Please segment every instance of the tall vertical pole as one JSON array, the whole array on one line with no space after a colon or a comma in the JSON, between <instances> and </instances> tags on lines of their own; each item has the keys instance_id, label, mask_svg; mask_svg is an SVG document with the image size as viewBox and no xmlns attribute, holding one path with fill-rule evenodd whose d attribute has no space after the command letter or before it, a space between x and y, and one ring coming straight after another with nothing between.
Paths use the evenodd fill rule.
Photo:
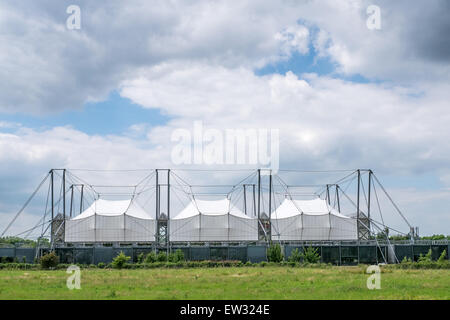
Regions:
<instances>
[{"instance_id":1,"label":"tall vertical pole","mask_svg":"<svg viewBox=\"0 0 450 320\"><path fill-rule=\"evenodd\" d=\"M167 227L166 235L167 249L168 254L170 249L169 242L169 230L170 212L170 169L168 169L167 176Z\"/></svg>"},{"instance_id":2,"label":"tall vertical pole","mask_svg":"<svg viewBox=\"0 0 450 320\"><path fill-rule=\"evenodd\" d=\"M360 240L360 169L358 169L357 172L357 177L358 181L357 186L357 230L358 240Z\"/></svg>"},{"instance_id":3,"label":"tall vertical pole","mask_svg":"<svg viewBox=\"0 0 450 320\"><path fill-rule=\"evenodd\" d=\"M62 220L64 235L64 241L65 239L65 231L66 213L66 169L63 169L63 183L62 181L63 187L63 220Z\"/></svg>"},{"instance_id":4,"label":"tall vertical pole","mask_svg":"<svg viewBox=\"0 0 450 320\"><path fill-rule=\"evenodd\" d=\"M341 212L340 205L340 200L339 189L339 185L336 184L336 194L338 209L339 212Z\"/></svg>"},{"instance_id":5,"label":"tall vertical pole","mask_svg":"<svg viewBox=\"0 0 450 320\"><path fill-rule=\"evenodd\" d=\"M261 195L261 173L259 168L258 170L258 209L257 207L258 222L259 224L260 215L260 211Z\"/></svg>"},{"instance_id":6,"label":"tall vertical pole","mask_svg":"<svg viewBox=\"0 0 450 320\"><path fill-rule=\"evenodd\" d=\"M155 172L156 173L155 178L156 182L155 189L156 195L155 193L156 205L156 218L159 219L159 190L158 173L158 169L156 169Z\"/></svg>"},{"instance_id":7,"label":"tall vertical pole","mask_svg":"<svg viewBox=\"0 0 450 320\"><path fill-rule=\"evenodd\" d=\"M246 184L243 184L244 201L244 212L246 216L247 214L247 203L246 188Z\"/></svg>"},{"instance_id":8,"label":"tall vertical pole","mask_svg":"<svg viewBox=\"0 0 450 320\"><path fill-rule=\"evenodd\" d=\"M270 169L269 176L269 213L269 230L266 230L268 235L268 241L271 242L271 220L272 202L272 172Z\"/></svg>"},{"instance_id":9,"label":"tall vertical pole","mask_svg":"<svg viewBox=\"0 0 450 320\"><path fill-rule=\"evenodd\" d=\"M63 169L63 182L62 180L63 188L63 212L64 220L66 217L66 169Z\"/></svg>"},{"instance_id":10,"label":"tall vertical pole","mask_svg":"<svg viewBox=\"0 0 450 320\"><path fill-rule=\"evenodd\" d=\"M70 207L70 218L72 218L73 205L74 191L73 186L74 188L73 183L70 188L71 188L71 192Z\"/></svg>"},{"instance_id":11,"label":"tall vertical pole","mask_svg":"<svg viewBox=\"0 0 450 320\"><path fill-rule=\"evenodd\" d=\"M50 236L50 240L51 246L53 243L53 229L54 211L54 169L52 169L51 172L51 223L50 230L51 234Z\"/></svg>"},{"instance_id":12,"label":"tall vertical pole","mask_svg":"<svg viewBox=\"0 0 450 320\"><path fill-rule=\"evenodd\" d=\"M328 205L332 204L331 203L330 198L329 186L327 183L326 187L327 199Z\"/></svg>"},{"instance_id":13,"label":"tall vertical pole","mask_svg":"<svg viewBox=\"0 0 450 320\"><path fill-rule=\"evenodd\" d=\"M370 236L370 232L371 228L370 223L370 219L371 201L371 186L372 174L372 170L369 170L368 177L368 196L367 213L368 217L367 226L369 230L369 238Z\"/></svg>"},{"instance_id":14,"label":"tall vertical pole","mask_svg":"<svg viewBox=\"0 0 450 320\"><path fill-rule=\"evenodd\" d=\"M157 228L156 233L156 245L159 246L160 242L160 234L159 207L159 180L158 182L159 174L158 169L155 169L155 206L156 224Z\"/></svg>"},{"instance_id":15,"label":"tall vertical pole","mask_svg":"<svg viewBox=\"0 0 450 320\"><path fill-rule=\"evenodd\" d=\"M81 187L80 205L80 215L83 211L83 202L84 198L83 200L84 194L84 184L82 184Z\"/></svg>"},{"instance_id":16,"label":"tall vertical pole","mask_svg":"<svg viewBox=\"0 0 450 320\"><path fill-rule=\"evenodd\" d=\"M271 214L272 195L272 175L270 171L269 180L269 218Z\"/></svg>"},{"instance_id":17,"label":"tall vertical pole","mask_svg":"<svg viewBox=\"0 0 450 320\"><path fill-rule=\"evenodd\" d=\"M253 216L254 216L258 215L256 213L256 199L255 184L252 184L252 188L253 200Z\"/></svg>"}]
</instances>

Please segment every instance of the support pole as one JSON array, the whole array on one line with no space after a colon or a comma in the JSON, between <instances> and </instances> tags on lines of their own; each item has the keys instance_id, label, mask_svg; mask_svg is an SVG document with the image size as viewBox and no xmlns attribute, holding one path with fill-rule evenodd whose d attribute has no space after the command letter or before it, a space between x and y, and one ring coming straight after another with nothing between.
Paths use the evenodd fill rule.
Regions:
<instances>
[{"instance_id":1,"label":"support pole","mask_svg":"<svg viewBox=\"0 0 450 320\"><path fill-rule=\"evenodd\" d=\"M51 246L53 243L53 229L54 211L54 169L52 169L51 172L51 213L50 236L50 240Z\"/></svg>"},{"instance_id":2,"label":"support pole","mask_svg":"<svg viewBox=\"0 0 450 320\"><path fill-rule=\"evenodd\" d=\"M258 241L262 239L261 232L262 231L264 235L264 237L266 237L266 233L264 229L264 227L261 220L261 169L258 169L258 206L257 211L258 231Z\"/></svg>"},{"instance_id":3,"label":"support pole","mask_svg":"<svg viewBox=\"0 0 450 320\"><path fill-rule=\"evenodd\" d=\"M156 202L156 215L157 221L159 218L159 190L158 173L158 169L155 170L156 175L155 176L156 184L155 188L156 196L155 194Z\"/></svg>"},{"instance_id":4,"label":"support pole","mask_svg":"<svg viewBox=\"0 0 450 320\"><path fill-rule=\"evenodd\" d=\"M370 218L371 204L371 190L372 170L369 170L368 177L368 196L367 211L368 221L367 221L369 232L369 238L371 235L371 222Z\"/></svg>"},{"instance_id":5,"label":"support pole","mask_svg":"<svg viewBox=\"0 0 450 320\"><path fill-rule=\"evenodd\" d=\"M253 200L253 216L254 216L258 215L256 213L256 199L255 184L252 184Z\"/></svg>"},{"instance_id":6,"label":"support pole","mask_svg":"<svg viewBox=\"0 0 450 320\"><path fill-rule=\"evenodd\" d=\"M341 212L340 203L339 187L339 185L336 185L336 195L337 201L338 211Z\"/></svg>"},{"instance_id":7,"label":"support pole","mask_svg":"<svg viewBox=\"0 0 450 320\"><path fill-rule=\"evenodd\" d=\"M83 211L83 204L84 190L84 186L82 183L81 188L80 204L80 215Z\"/></svg>"},{"instance_id":8,"label":"support pole","mask_svg":"<svg viewBox=\"0 0 450 320\"><path fill-rule=\"evenodd\" d=\"M66 169L63 169L63 182L62 180L63 188L63 212L64 220L66 217Z\"/></svg>"},{"instance_id":9,"label":"support pole","mask_svg":"<svg viewBox=\"0 0 450 320\"><path fill-rule=\"evenodd\" d=\"M272 172L270 169L269 176L269 213L269 230L265 230L267 231L268 238L268 241L271 242L271 223L272 199Z\"/></svg>"},{"instance_id":10,"label":"support pole","mask_svg":"<svg viewBox=\"0 0 450 320\"><path fill-rule=\"evenodd\" d=\"M66 169L63 169L63 182L62 180L63 188L63 218L62 222L64 235L65 238L65 231L66 213ZM60 227L57 228L60 229Z\"/></svg>"},{"instance_id":11,"label":"support pole","mask_svg":"<svg viewBox=\"0 0 450 320\"><path fill-rule=\"evenodd\" d=\"M246 216L247 214L247 201L246 197L247 199L246 192L246 184L243 184L244 201L244 212Z\"/></svg>"},{"instance_id":12,"label":"support pole","mask_svg":"<svg viewBox=\"0 0 450 320\"><path fill-rule=\"evenodd\" d=\"M73 187L75 186L71 185L71 192L70 207L70 218L72 218L73 205L74 191Z\"/></svg>"},{"instance_id":13,"label":"support pole","mask_svg":"<svg viewBox=\"0 0 450 320\"><path fill-rule=\"evenodd\" d=\"M358 179L357 188L357 230L358 240L360 240L360 174L360 169L358 169L357 172L357 181Z\"/></svg>"},{"instance_id":14,"label":"support pole","mask_svg":"<svg viewBox=\"0 0 450 320\"><path fill-rule=\"evenodd\" d=\"M170 212L170 169L168 169L167 176L167 227L166 235L167 249L168 254L170 249L169 242L169 230Z\"/></svg>"},{"instance_id":15,"label":"support pole","mask_svg":"<svg viewBox=\"0 0 450 320\"><path fill-rule=\"evenodd\" d=\"M259 223L260 217L260 210L261 194L261 173L259 168L258 170L258 206L257 211L258 221Z\"/></svg>"},{"instance_id":16,"label":"support pole","mask_svg":"<svg viewBox=\"0 0 450 320\"><path fill-rule=\"evenodd\" d=\"M269 180L269 210L268 208L269 212L269 218L271 214L272 195L272 175L270 171Z\"/></svg>"},{"instance_id":17,"label":"support pole","mask_svg":"<svg viewBox=\"0 0 450 320\"><path fill-rule=\"evenodd\" d=\"M327 199L328 205L332 204L331 203L330 198L329 186L327 183L326 187Z\"/></svg>"}]
</instances>

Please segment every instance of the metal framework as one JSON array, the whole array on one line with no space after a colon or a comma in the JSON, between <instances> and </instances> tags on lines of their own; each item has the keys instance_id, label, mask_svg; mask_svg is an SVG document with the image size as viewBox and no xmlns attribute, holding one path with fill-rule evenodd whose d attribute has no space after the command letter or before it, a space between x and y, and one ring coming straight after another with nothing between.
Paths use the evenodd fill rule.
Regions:
<instances>
[{"instance_id":1,"label":"metal framework","mask_svg":"<svg viewBox=\"0 0 450 320\"><path fill-rule=\"evenodd\" d=\"M230 185L192 185L179 175L182 169L147 169L141 171L150 172L138 185L126 186L134 189L127 194L134 197L138 191L148 185L150 180L154 178L154 186L156 225L156 235L153 245L169 250L174 245L170 238L170 230L171 208L179 193L190 199L195 199L199 195L226 195L228 199L233 196L237 197L236 193L243 192L243 212L249 216L256 216L258 223L258 243L268 244L272 242L272 210L277 204L277 196L292 197L297 195L296 190L303 187L313 187L309 185L290 185L283 181L278 174L274 175L269 169L263 177L260 169L252 171L250 175L236 184ZM359 241L377 241L376 235L385 232L387 244L389 230L399 233L404 233L385 225L380 206L376 186L385 195L396 211L409 227L411 239L413 240L416 232L387 192L371 169L358 169L356 170L346 170L347 175L336 181L320 185L316 185L317 189L313 194L326 200L329 205L334 207L340 212L344 201L355 207L356 212L357 236ZM41 228L40 239L49 236L51 247L64 246L64 233L66 220L73 218L75 205L79 202L79 213L83 212L84 204L86 200L86 190L94 200L99 198L103 194L95 188L100 187L114 188L119 186L96 186L77 176L70 169L51 169L0 236L5 234L45 183L49 180L49 197L43 217L36 226L26 232ZM377 221L372 217L374 199L376 199L382 222ZM356 194L354 200L348 194L348 186L356 180ZM166 212L161 211L161 197L163 193L166 199ZM58 177L61 185L61 193L56 197L55 188ZM219 193L208 191L215 188L229 188L228 192ZM205 193L195 191L196 187L210 189ZM279 172L313 172L315 171L285 170ZM68 205L69 210L66 212L67 198L71 199ZM264 203L268 203L268 211L264 210ZM79 192L79 198L77 201L75 192ZM50 219L46 218L50 210ZM363 178L367 179L366 185ZM62 211L59 210L62 203ZM249 242L242 242L241 245Z\"/></svg>"}]
</instances>

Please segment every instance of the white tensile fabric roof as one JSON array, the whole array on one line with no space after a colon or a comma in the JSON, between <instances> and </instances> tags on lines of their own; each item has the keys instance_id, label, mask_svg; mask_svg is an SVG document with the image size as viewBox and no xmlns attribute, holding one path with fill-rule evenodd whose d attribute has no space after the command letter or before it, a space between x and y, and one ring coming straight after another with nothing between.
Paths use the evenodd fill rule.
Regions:
<instances>
[{"instance_id":1,"label":"white tensile fabric roof","mask_svg":"<svg viewBox=\"0 0 450 320\"><path fill-rule=\"evenodd\" d=\"M272 212L272 219L281 219L290 217L301 214L310 215L327 215L330 213L333 215L343 218L350 218L343 215L329 205L328 205L327 201L319 198L309 200L297 200L285 199L281 205Z\"/></svg>"},{"instance_id":2,"label":"white tensile fabric roof","mask_svg":"<svg viewBox=\"0 0 450 320\"><path fill-rule=\"evenodd\" d=\"M226 199L214 200L204 200L194 199L176 216L170 219L175 220L189 218L200 214L203 215L214 216L230 214L240 218L253 219L246 215L241 211L233 205L229 199L225 198Z\"/></svg>"},{"instance_id":3,"label":"white tensile fabric roof","mask_svg":"<svg viewBox=\"0 0 450 320\"><path fill-rule=\"evenodd\" d=\"M110 200L98 199L93 202L90 207L71 220L77 220L86 218L90 217L94 215L107 216L118 216L126 214L126 215L141 219L154 219L154 217L145 211L141 206L131 199L123 200Z\"/></svg>"}]
</instances>

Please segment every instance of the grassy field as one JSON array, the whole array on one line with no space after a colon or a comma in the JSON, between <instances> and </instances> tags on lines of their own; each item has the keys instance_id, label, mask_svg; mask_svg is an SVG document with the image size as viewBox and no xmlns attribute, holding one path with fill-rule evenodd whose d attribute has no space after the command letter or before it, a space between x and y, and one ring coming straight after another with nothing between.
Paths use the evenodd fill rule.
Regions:
<instances>
[{"instance_id":1,"label":"grassy field","mask_svg":"<svg viewBox=\"0 0 450 320\"><path fill-rule=\"evenodd\" d=\"M267 267L250 267L246 268L176 269L118 270L88 269L81 271L81 290L67 290L66 280L69 275L63 270L52 271L0 270L0 299L446 299L450 299L450 270L383 270L381 277L381 290L368 290L366 286L368 276L361 267L333 267L321 269L311 268Z\"/></svg>"}]
</instances>

